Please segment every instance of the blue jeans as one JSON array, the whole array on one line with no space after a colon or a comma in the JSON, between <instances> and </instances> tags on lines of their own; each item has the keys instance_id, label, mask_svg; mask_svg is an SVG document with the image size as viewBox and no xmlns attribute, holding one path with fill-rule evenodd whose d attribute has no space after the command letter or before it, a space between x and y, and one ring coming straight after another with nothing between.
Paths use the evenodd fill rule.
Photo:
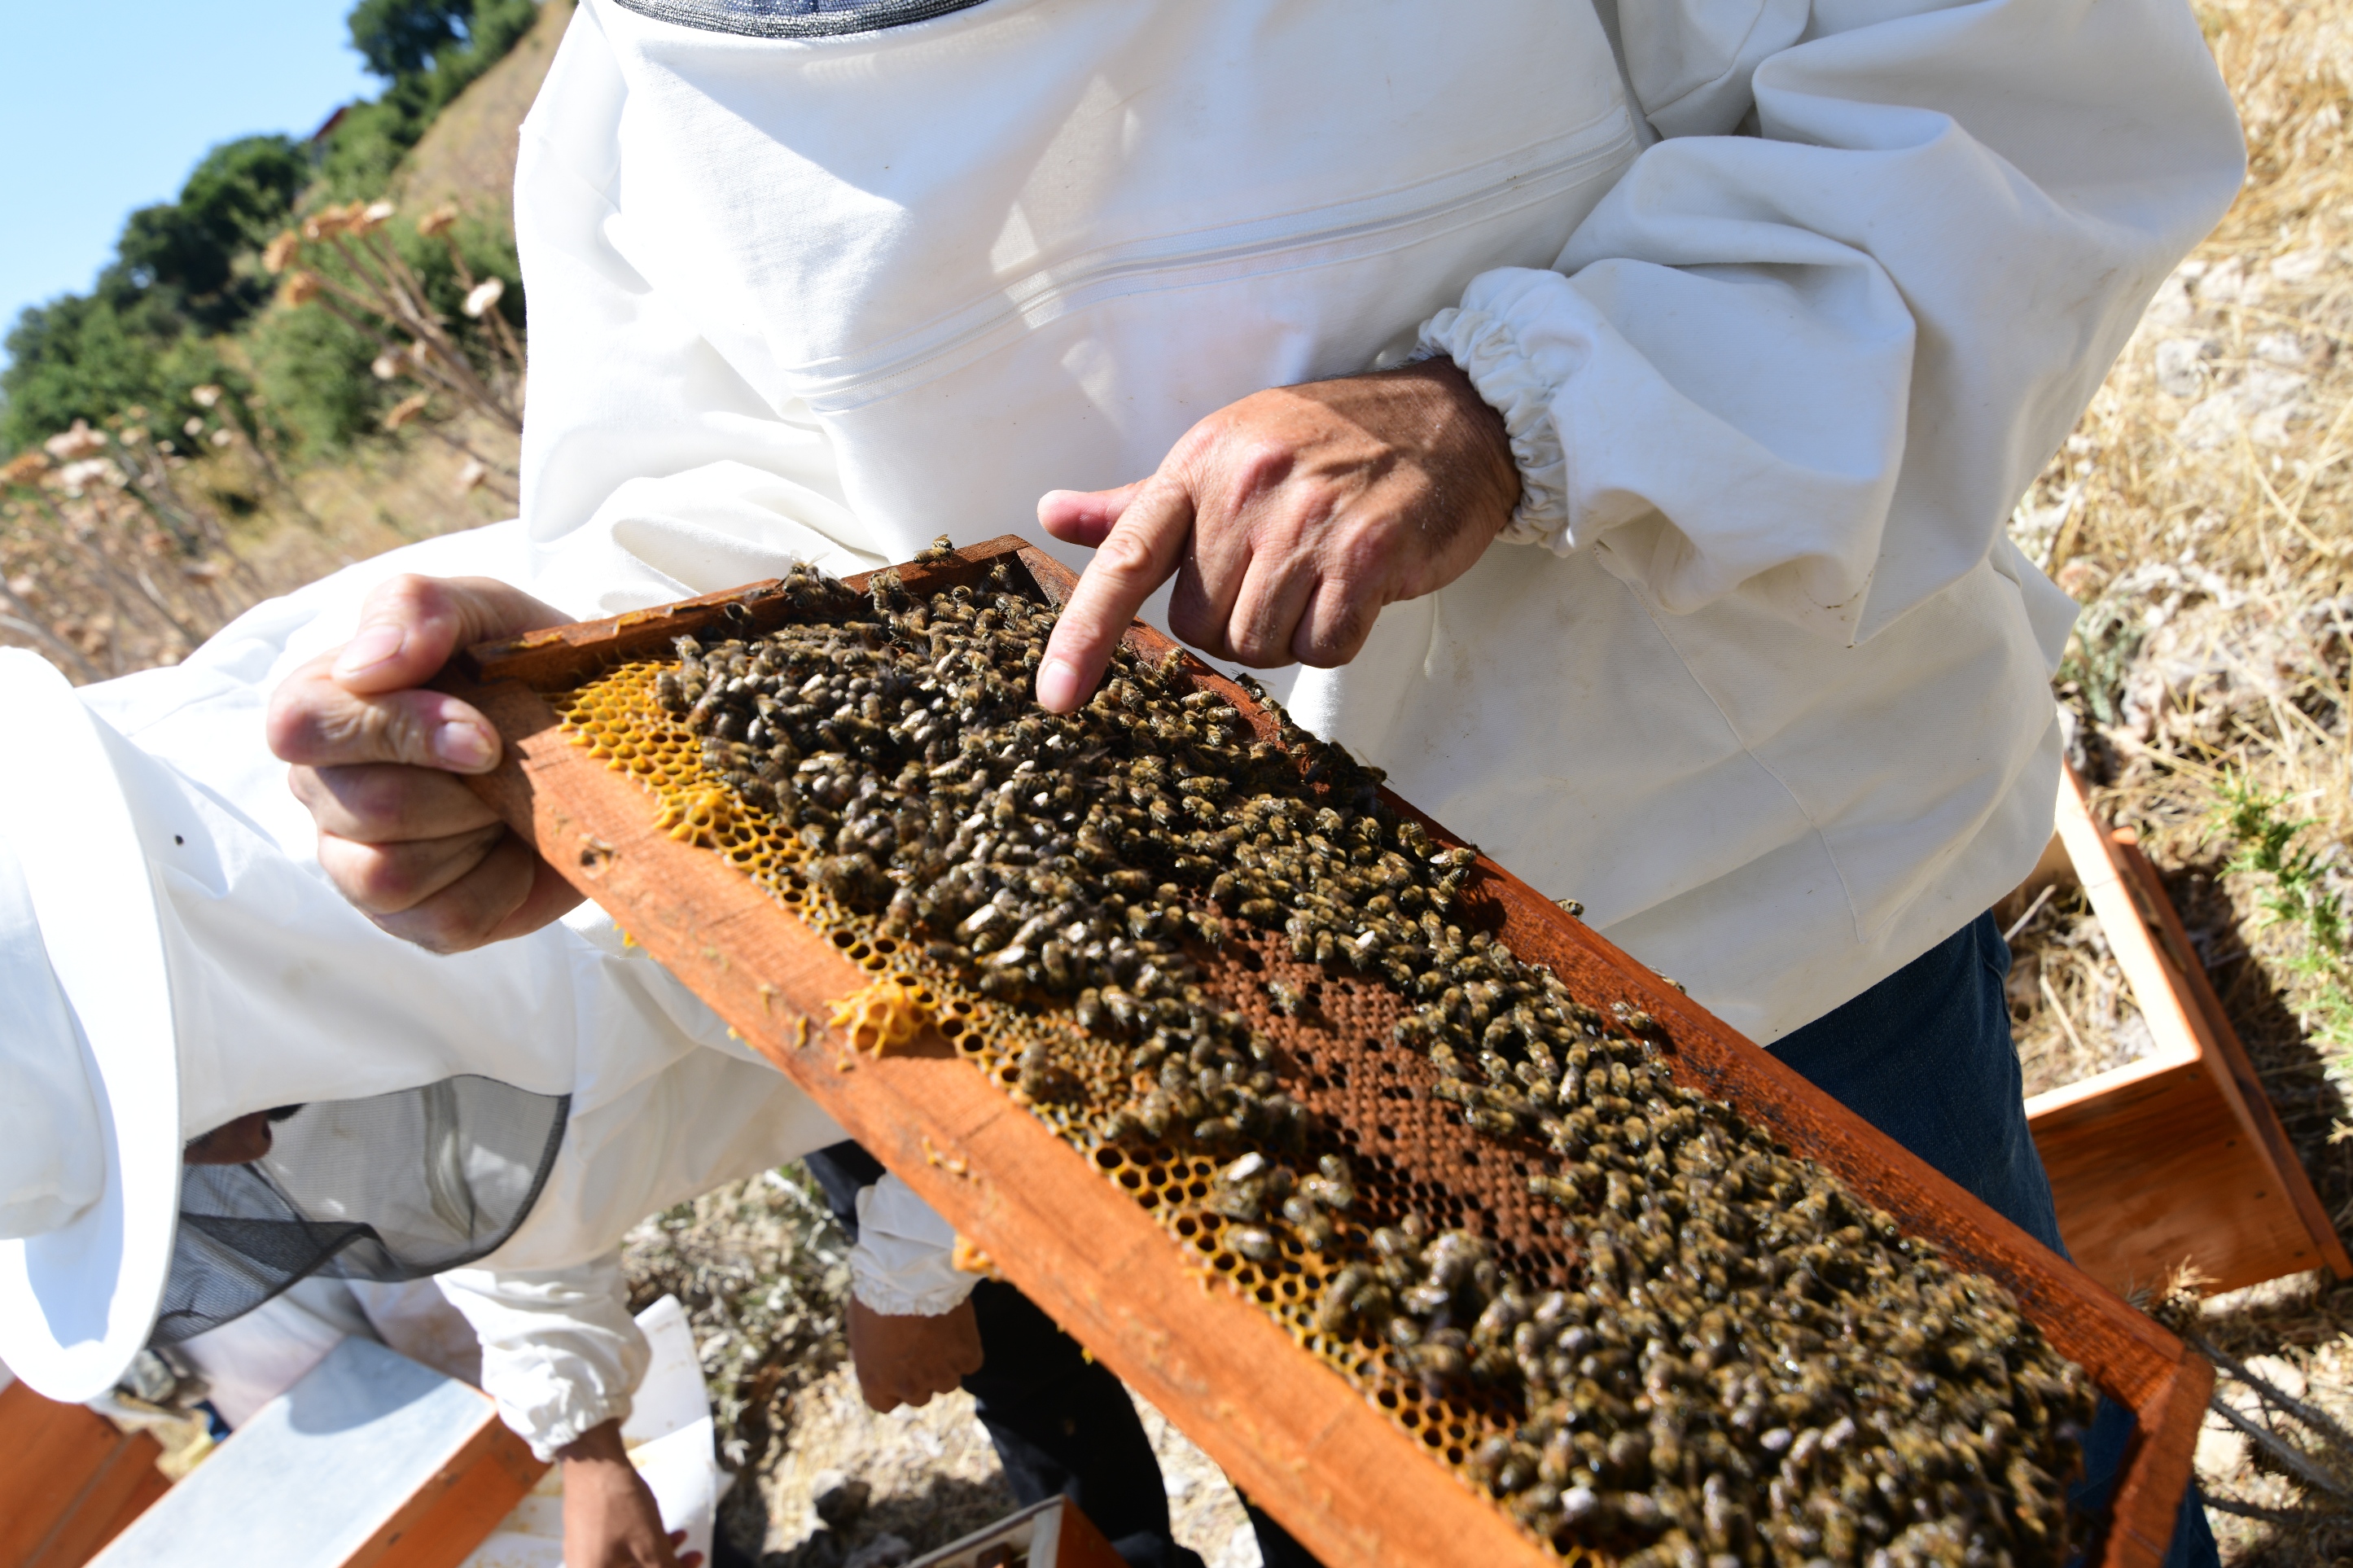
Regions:
<instances>
[{"instance_id":1,"label":"blue jeans","mask_svg":"<svg viewBox=\"0 0 2353 1568\"><path fill-rule=\"evenodd\" d=\"M2003 988L2010 954L1989 913L1870 990L1776 1043L1773 1054L1838 1100L2063 1257L2050 1184L2031 1138L2023 1107L2022 1083ZM2104 1398L2086 1447L2086 1476L2071 1493L2084 1509L2098 1510L2112 1487L2132 1425L2131 1412ZM2219 1568L2219 1552L2192 1484L2183 1500L2166 1568Z\"/></svg>"}]
</instances>

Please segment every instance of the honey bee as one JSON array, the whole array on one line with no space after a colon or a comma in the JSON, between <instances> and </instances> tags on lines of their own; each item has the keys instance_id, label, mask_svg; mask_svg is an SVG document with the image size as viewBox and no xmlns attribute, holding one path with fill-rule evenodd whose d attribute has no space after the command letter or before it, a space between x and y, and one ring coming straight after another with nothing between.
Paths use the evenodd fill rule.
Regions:
<instances>
[{"instance_id":1,"label":"honey bee","mask_svg":"<svg viewBox=\"0 0 2353 1568\"><path fill-rule=\"evenodd\" d=\"M1271 1233L1261 1227L1244 1225L1230 1233L1231 1245L1237 1253L1254 1263L1272 1262L1280 1254L1280 1247Z\"/></svg>"}]
</instances>

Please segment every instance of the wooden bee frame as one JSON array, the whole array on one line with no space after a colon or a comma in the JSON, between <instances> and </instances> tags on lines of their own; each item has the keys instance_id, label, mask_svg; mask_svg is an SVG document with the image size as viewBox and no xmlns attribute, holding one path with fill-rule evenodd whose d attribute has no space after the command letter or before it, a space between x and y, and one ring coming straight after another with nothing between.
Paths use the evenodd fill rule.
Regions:
<instances>
[{"instance_id":1,"label":"wooden bee frame","mask_svg":"<svg viewBox=\"0 0 2353 1568\"><path fill-rule=\"evenodd\" d=\"M2353 1278L2353 1262L2293 1148L2157 874L2130 829L2108 830L2091 812L2083 783L2070 766L2063 775L2053 846L2027 886L2071 879L2081 885L2158 1045L2143 1059L2032 1097L2026 1103L2032 1134L2051 1178L2063 1237L2080 1268L2118 1292L2158 1287L2182 1263L2194 1264L2212 1293L2324 1267L2339 1279Z\"/></svg>"},{"instance_id":2,"label":"wooden bee frame","mask_svg":"<svg viewBox=\"0 0 2353 1568\"><path fill-rule=\"evenodd\" d=\"M0 1386L0 1568L80 1568L165 1493L173 1484L158 1467L163 1448L149 1433L126 1434L84 1405L50 1402L20 1380Z\"/></svg>"},{"instance_id":3,"label":"wooden bee frame","mask_svg":"<svg viewBox=\"0 0 2353 1568\"><path fill-rule=\"evenodd\" d=\"M928 1029L913 1048L839 1071L845 1046L820 1023L826 1005L864 986L871 976L717 856L668 837L640 786L567 742L543 693L566 689L626 659L667 656L675 637L754 637L788 619L787 601L772 583L483 646L460 655L439 684L490 716L508 743L504 761L473 785L544 857L997 1263L1012 1281L1198 1443L1312 1551L1336 1568L1534 1568L1558 1561L1334 1373L1301 1350L1252 1302L1187 1270L1176 1241L1091 1163ZM1481 858L1466 892L1518 956L1550 967L1587 1002L1642 1009L1665 1027L1676 1076L1740 1109L1957 1262L2004 1285L2057 1350L2137 1416L2136 1432L2093 1557L2109 1568L2153 1568L2165 1555L2212 1380L2211 1368L2175 1339L1499 867ZM894 568L913 593L977 582L999 561L1028 575L1048 603L1064 603L1075 579L1043 552L1008 535L942 560ZM1189 673L1257 721L1264 712L1232 683L1195 661ZM1126 644L1155 660L1176 645L1138 624Z\"/></svg>"}]
</instances>

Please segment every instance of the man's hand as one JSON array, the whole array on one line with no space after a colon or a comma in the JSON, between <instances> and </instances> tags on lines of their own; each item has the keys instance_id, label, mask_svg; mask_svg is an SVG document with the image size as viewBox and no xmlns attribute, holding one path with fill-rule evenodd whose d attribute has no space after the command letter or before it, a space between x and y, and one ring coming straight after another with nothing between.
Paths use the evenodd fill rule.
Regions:
<instances>
[{"instance_id":1,"label":"man's hand","mask_svg":"<svg viewBox=\"0 0 2353 1568\"><path fill-rule=\"evenodd\" d=\"M701 1552L679 1553L685 1531L665 1533L653 1495L627 1456L617 1422L607 1420L557 1453L562 1466L565 1568L697 1568L703 1559Z\"/></svg>"},{"instance_id":2,"label":"man's hand","mask_svg":"<svg viewBox=\"0 0 2353 1568\"><path fill-rule=\"evenodd\" d=\"M976 1316L968 1300L946 1313L934 1316L895 1316L878 1313L851 1296L847 1335L864 1400L874 1410L886 1413L902 1405L923 1406L935 1395L952 1391L984 1363Z\"/></svg>"},{"instance_id":3,"label":"man's hand","mask_svg":"<svg viewBox=\"0 0 2353 1568\"><path fill-rule=\"evenodd\" d=\"M320 865L347 899L385 930L436 952L453 952L536 930L574 907L580 898L523 840L512 835L457 775L487 773L498 763L501 743L491 722L467 703L421 688L459 647L565 622L567 616L518 590L490 579L436 579L409 575L385 584L368 596L353 640L297 670L273 694L267 724L269 745L292 768L289 783L318 824Z\"/></svg>"},{"instance_id":4,"label":"man's hand","mask_svg":"<svg viewBox=\"0 0 2353 1568\"><path fill-rule=\"evenodd\" d=\"M1120 637L1146 597L1174 573L1171 631L1208 653L1250 666L1339 666L1356 656L1382 606L1432 593L1467 572L1510 520L1521 486L1503 420L1451 363L1435 360L1386 372L1258 393L1209 416L1181 438L1150 478L1109 492L1051 491L1039 502L1039 522L1057 538L1098 549L1060 618L1036 680L1038 701L1051 711L1073 711L1096 688Z\"/></svg>"}]
</instances>

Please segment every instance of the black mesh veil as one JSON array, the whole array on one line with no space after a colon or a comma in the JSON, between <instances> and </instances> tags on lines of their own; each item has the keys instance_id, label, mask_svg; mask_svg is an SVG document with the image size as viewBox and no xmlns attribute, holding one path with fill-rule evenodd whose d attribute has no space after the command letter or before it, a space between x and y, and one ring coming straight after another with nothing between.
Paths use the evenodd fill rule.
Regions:
<instances>
[{"instance_id":1,"label":"black mesh veil","mask_svg":"<svg viewBox=\"0 0 2353 1568\"><path fill-rule=\"evenodd\" d=\"M469 1264L501 1246L532 1211L561 1145L570 1097L537 1094L482 1077L462 1076L383 1096L297 1106L277 1121L270 1153L248 1164L185 1166L173 1264L151 1342L164 1346L191 1337L252 1310L309 1274L378 1281L410 1280Z\"/></svg>"}]
</instances>

